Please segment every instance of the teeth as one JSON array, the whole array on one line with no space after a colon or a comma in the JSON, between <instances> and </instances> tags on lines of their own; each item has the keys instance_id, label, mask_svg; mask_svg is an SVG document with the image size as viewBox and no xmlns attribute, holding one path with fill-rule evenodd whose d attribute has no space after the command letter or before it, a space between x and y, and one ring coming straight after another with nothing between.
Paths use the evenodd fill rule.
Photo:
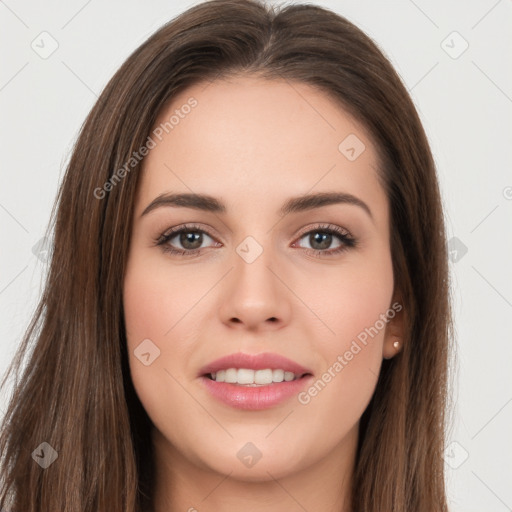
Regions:
<instances>
[{"instance_id":1,"label":"teeth","mask_svg":"<svg viewBox=\"0 0 512 512\"><path fill-rule=\"evenodd\" d=\"M258 370L229 368L225 370L221 370L211 373L211 378L217 382L223 382L249 386L259 386L282 382L283 380L288 382L300 378L300 375L296 375L292 372L285 371L281 369L268 369Z\"/></svg>"}]
</instances>

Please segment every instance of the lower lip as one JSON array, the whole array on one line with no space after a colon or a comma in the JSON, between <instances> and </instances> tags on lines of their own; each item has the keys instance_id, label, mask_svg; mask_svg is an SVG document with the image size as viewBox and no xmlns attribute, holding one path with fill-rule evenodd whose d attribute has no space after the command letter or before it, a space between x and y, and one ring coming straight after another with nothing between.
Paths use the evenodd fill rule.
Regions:
<instances>
[{"instance_id":1,"label":"lower lip","mask_svg":"<svg viewBox=\"0 0 512 512\"><path fill-rule=\"evenodd\" d=\"M201 380L212 395L222 402L232 407L239 409L257 410L266 409L280 404L297 394L314 379L312 375L308 375L299 379L266 385L251 387L222 382L217 382L205 376L201 377Z\"/></svg>"}]
</instances>

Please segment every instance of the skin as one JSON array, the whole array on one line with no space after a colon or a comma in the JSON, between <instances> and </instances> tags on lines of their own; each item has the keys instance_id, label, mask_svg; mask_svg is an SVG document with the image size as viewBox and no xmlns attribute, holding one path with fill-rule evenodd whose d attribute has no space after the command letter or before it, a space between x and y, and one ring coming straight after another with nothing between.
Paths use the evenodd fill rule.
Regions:
<instances>
[{"instance_id":1,"label":"skin","mask_svg":"<svg viewBox=\"0 0 512 512\"><path fill-rule=\"evenodd\" d=\"M401 313L386 324L309 403L302 405L295 396L281 405L260 411L237 410L218 401L204 389L198 377L199 368L218 358L239 351L247 353L275 352L298 362L320 378L349 348L358 335L388 311L396 300L389 240L388 199L377 178L378 162L375 147L363 127L321 92L305 84L238 75L230 79L194 85L174 98L154 125L166 120L192 96L199 102L146 156L134 211L134 221L123 292L131 375L138 395L154 425L153 436L156 461L156 512L193 511L350 511L348 491L353 473L359 421L373 394L383 358L393 357L397 352L392 343L401 338ZM355 195L369 206L373 219L361 207L350 204L335 204L279 217L278 210L289 197L319 192L341 191ZM154 241L173 227L193 222L205 230L200 254L190 257L165 253ZM227 213L206 212L183 207L163 206L140 215L160 193L206 193L226 203ZM329 252L343 244L335 235L325 249L307 233L323 224L337 225L350 233L359 245L332 256L307 253L312 248ZM337 148L348 134L355 134L367 147L355 161L349 161ZM235 250L248 235L256 239L264 252L249 264ZM147 367L133 353L143 339L150 339L161 352ZM241 463L236 453L249 441L263 454L252 468ZM198 247L177 236L167 243L178 249Z\"/></svg>"}]
</instances>

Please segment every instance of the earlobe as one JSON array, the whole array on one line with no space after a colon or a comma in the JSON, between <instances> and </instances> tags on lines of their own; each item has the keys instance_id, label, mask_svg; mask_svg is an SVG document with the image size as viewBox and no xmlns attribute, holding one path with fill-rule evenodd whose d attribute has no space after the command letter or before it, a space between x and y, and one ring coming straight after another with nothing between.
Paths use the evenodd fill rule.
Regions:
<instances>
[{"instance_id":1,"label":"earlobe","mask_svg":"<svg viewBox=\"0 0 512 512\"><path fill-rule=\"evenodd\" d=\"M385 340L385 341L383 349L383 358L386 359L391 359L401 351L402 342L398 339L395 339L395 341L389 340Z\"/></svg>"},{"instance_id":2,"label":"earlobe","mask_svg":"<svg viewBox=\"0 0 512 512\"><path fill-rule=\"evenodd\" d=\"M391 359L401 351L403 347L404 331L403 333L404 325L404 317L405 313L403 307L400 307L400 309L395 311L393 317L390 319L386 328L386 332L383 347L383 359ZM396 301L392 304L402 304L402 301Z\"/></svg>"}]
</instances>

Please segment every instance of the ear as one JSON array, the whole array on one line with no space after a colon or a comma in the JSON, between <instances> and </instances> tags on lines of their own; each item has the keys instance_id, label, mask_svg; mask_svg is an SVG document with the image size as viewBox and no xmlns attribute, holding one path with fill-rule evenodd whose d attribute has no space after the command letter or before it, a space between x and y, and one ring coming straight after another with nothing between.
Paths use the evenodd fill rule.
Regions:
<instances>
[{"instance_id":1,"label":"ear","mask_svg":"<svg viewBox=\"0 0 512 512\"><path fill-rule=\"evenodd\" d=\"M388 321L386 326L383 347L383 359L390 359L400 352L403 348L404 343L405 313L403 302L400 295L395 295L387 312ZM399 343L398 347L394 346L395 342Z\"/></svg>"}]
</instances>

